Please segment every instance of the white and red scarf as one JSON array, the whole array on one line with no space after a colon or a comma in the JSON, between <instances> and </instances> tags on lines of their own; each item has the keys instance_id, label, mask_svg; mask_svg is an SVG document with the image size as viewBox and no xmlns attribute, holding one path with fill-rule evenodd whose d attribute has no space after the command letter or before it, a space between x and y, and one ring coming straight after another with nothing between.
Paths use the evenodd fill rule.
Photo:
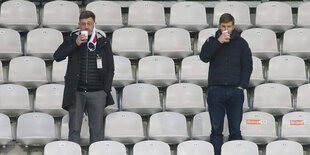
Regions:
<instances>
[{"instance_id":1,"label":"white and red scarf","mask_svg":"<svg viewBox=\"0 0 310 155\"><path fill-rule=\"evenodd\" d=\"M95 51L96 50L97 38L96 30L95 25L94 26L91 37L87 44L87 46L90 52L91 51Z\"/></svg>"}]
</instances>

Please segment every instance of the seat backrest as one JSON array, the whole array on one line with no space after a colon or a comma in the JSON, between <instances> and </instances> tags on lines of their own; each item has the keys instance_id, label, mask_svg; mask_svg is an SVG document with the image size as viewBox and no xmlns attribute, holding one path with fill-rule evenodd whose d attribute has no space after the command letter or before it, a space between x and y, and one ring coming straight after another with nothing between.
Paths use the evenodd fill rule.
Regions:
<instances>
[{"instance_id":1,"label":"seat backrest","mask_svg":"<svg viewBox=\"0 0 310 155\"><path fill-rule=\"evenodd\" d=\"M59 25L66 24L70 24L77 25L79 21L79 12L80 10L77 4L73 2L67 1L50 1L52 2L48 2L44 5L43 16L42 20L44 25L55 24L61 24ZM55 13L56 11L57 13L57 14Z\"/></svg>"},{"instance_id":2,"label":"seat backrest","mask_svg":"<svg viewBox=\"0 0 310 155\"><path fill-rule=\"evenodd\" d=\"M22 55L22 51L21 49L22 45L21 44L21 38L19 33L15 30L4 28L0 28L0 58L3 59L7 59L11 58L15 56ZM2 53L10 53L7 55L9 55L11 54L13 56L7 56ZM16 54L17 53L19 54Z\"/></svg>"},{"instance_id":3,"label":"seat backrest","mask_svg":"<svg viewBox=\"0 0 310 155\"><path fill-rule=\"evenodd\" d=\"M68 61L68 58L65 58L67 59L60 61L62 62L56 62L55 60L53 61L52 72L52 81L55 82L64 82L65 78L64 80L64 77L66 73Z\"/></svg>"},{"instance_id":4,"label":"seat backrest","mask_svg":"<svg viewBox=\"0 0 310 155\"><path fill-rule=\"evenodd\" d=\"M263 67L262 62L259 58L252 56L253 64L253 69L250 79L261 79L265 78L263 76Z\"/></svg>"},{"instance_id":5,"label":"seat backrest","mask_svg":"<svg viewBox=\"0 0 310 155\"><path fill-rule=\"evenodd\" d=\"M120 79L124 78L126 79L130 78L131 79L133 78L131 64L130 60L128 58L121 56L117 56L115 55L113 56L114 60L114 64L115 68L114 75L114 79Z\"/></svg>"},{"instance_id":6,"label":"seat backrest","mask_svg":"<svg viewBox=\"0 0 310 155\"><path fill-rule=\"evenodd\" d=\"M287 3L281 2L266 2L259 4L256 8L256 25L261 25L278 24L280 25L285 24L287 25L288 24L292 25L293 23L292 11L291 7Z\"/></svg>"},{"instance_id":7,"label":"seat backrest","mask_svg":"<svg viewBox=\"0 0 310 155\"><path fill-rule=\"evenodd\" d=\"M243 135L247 135L251 136L256 135L265 135L276 136L276 132L275 119L271 114L265 112L253 111L251 112L247 112L243 114L243 118L241 124L241 130Z\"/></svg>"},{"instance_id":8,"label":"seat backrest","mask_svg":"<svg viewBox=\"0 0 310 155\"><path fill-rule=\"evenodd\" d=\"M310 84L304 84L306 85L299 86L297 90L296 105L297 110L305 110L302 108L309 108L310 106L309 102L310 98L309 91L310 93Z\"/></svg>"},{"instance_id":9,"label":"seat backrest","mask_svg":"<svg viewBox=\"0 0 310 155\"><path fill-rule=\"evenodd\" d=\"M284 138L287 137L305 137L305 136L309 137L310 135L309 131L309 127L310 113L308 112L292 112L285 114L282 118L281 136Z\"/></svg>"},{"instance_id":10,"label":"seat backrest","mask_svg":"<svg viewBox=\"0 0 310 155\"><path fill-rule=\"evenodd\" d=\"M51 142L47 144L46 145L44 148L44 155L67 155L71 154L78 155L82 155L81 146L76 143L68 141L54 141L56 142Z\"/></svg>"},{"instance_id":11,"label":"seat backrest","mask_svg":"<svg viewBox=\"0 0 310 155\"><path fill-rule=\"evenodd\" d=\"M232 140L234 141L229 141L223 144L222 146L222 150L221 154L224 155L238 154L239 155L259 155L258 147L257 144L254 143L250 141L242 140Z\"/></svg>"},{"instance_id":12,"label":"seat backrest","mask_svg":"<svg viewBox=\"0 0 310 155\"><path fill-rule=\"evenodd\" d=\"M181 78L182 80L188 78L206 79L208 78L209 64L202 61L198 55L193 55L195 56L189 56L183 59L181 65Z\"/></svg>"},{"instance_id":13,"label":"seat backrest","mask_svg":"<svg viewBox=\"0 0 310 155\"><path fill-rule=\"evenodd\" d=\"M303 2L305 3L301 3L298 8L297 24L298 26L305 27L309 27L310 23L310 19L308 18L310 14L309 15L310 2Z\"/></svg>"},{"instance_id":14,"label":"seat backrest","mask_svg":"<svg viewBox=\"0 0 310 155\"><path fill-rule=\"evenodd\" d=\"M62 104L64 88L64 85L58 84L46 84L48 85L43 85L39 87L36 89L35 104L34 103L35 110L41 111L39 110L41 109L57 109L61 110L62 108Z\"/></svg>"},{"instance_id":15,"label":"seat backrest","mask_svg":"<svg viewBox=\"0 0 310 155\"><path fill-rule=\"evenodd\" d=\"M144 141L136 143L133 148L133 155L146 155L144 154L153 155L171 155L170 146L166 143L161 141L149 140L148 141Z\"/></svg>"},{"instance_id":16,"label":"seat backrest","mask_svg":"<svg viewBox=\"0 0 310 155\"><path fill-rule=\"evenodd\" d=\"M198 37L197 50L199 54L201 51L201 49L203 45L208 38L212 36L215 36L215 34L218 29L219 28L210 28L202 30L199 33Z\"/></svg>"},{"instance_id":17,"label":"seat backrest","mask_svg":"<svg viewBox=\"0 0 310 155\"><path fill-rule=\"evenodd\" d=\"M177 155L214 155L214 150L212 144L208 142L199 140L189 140L191 141L187 141L180 143L177 147Z\"/></svg>"},{"instance_id":18,"label":"seat backrest","mask_svg":"<svg viewBox=\"0 0 310 155\"><path fill-rule=\"evenodd\" d=\"M4 110L7 109L17 109L15 110L22 109L28 109L30 110L29 96L28 89L23 86L19 85L11 84L2 84L4 85L0 85L0 109Z\"/></svg>"},{"instance_id":19,"label":"seat backrest","mask_svg":"<svg viewBox=\"0 0 310 155\"><path fill-rule=\"evenodd\" d=\"M88 155L96 155L103 154L120 155L126 155L126 149L125 145L119 142L113 141L100 141L98 142L93 143L89 146L89 150Z\"/></svg>"},{"instance_id":20,"label":"seat backrest","mask_svg":"<svg viewBox=\"0 0 310 155\"><path fill-rule=\"evenodd\" d=\"M175 68L173 59L163 56L149 56L142 58L139 60L138 67L138 77L139 79L148 78L156 79L157 78L176 78L175 72Z\"/></svg>"},{"instance_id":21,"label":"seat backrest","mask_svg":"<svg viewBox=\"0 0 310 155\"><path fill-rule=\"evenodd\" d=\"M310 29L306 28L294 28L296 29L291 29L287 31L284 33L283 42L283 51L284 53L303 52L309 52L310 50L310 43L309 45L310 39ZM299 41L296 41L297 40Z\"/></svg>"},{"instance_id":22,"label":"seat backrest","mask_svg":"<svg viewBox=\"0 0 310 155\"><path fill-rule=\"evenodd\" d=\"M294 141L284 140L277 140L279 141L274 141L270 143L266 146L266 155L280 155L278 154L285 155L303 155L303 148L301 144Z\"/></svg>"},{"instance_id":23,"label":"seat backrest","mask_svg":"<svg viewBox=\"0 0 310 155\"><path fill-rule=\"evenodd\" d=\"M211 124L210 119L209 112L202 112L197 114L193 117L192 130L192 137L196 139L196 137L207 136L209 136L211 133Z\"/></svg>"},{"instance_id":24,"label":"seat backrest","mask_svg":"<svg viewBox=\"0 0 310 155\"><path fill-rule=\"evenodd\" d=\"M12 135L11 126L10 119L7 115L0 113L0 126L1 130L0 135L0 140L1 138L0 143L2 143L2 139L12 139Z\"/></svg>"}]
</instances>

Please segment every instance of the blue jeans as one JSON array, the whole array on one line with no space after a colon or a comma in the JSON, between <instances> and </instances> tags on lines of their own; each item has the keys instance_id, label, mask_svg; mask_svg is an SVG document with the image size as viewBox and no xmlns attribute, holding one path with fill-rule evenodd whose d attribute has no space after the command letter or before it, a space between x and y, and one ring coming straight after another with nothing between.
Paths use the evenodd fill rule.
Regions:
<instances>
[{"instance_id":1,"label":"blue jeans","mask_svg":"<svg viewBox=\"0 0 310 155\"><path fill-rule=\"evenodd\" d=\"M221 155L221 147L223 143L223 128L225 112L227 113L228 122L229 130L229 140L241 140L242 138L240 129L240 125L242 120L243 109L244 95L244 91L236 87L209 86L208 90L208 94L207 99L208 107L210 118L212 129L210 137L210 140L214 147L215 155Z\"/></svg>"}]
</instances>

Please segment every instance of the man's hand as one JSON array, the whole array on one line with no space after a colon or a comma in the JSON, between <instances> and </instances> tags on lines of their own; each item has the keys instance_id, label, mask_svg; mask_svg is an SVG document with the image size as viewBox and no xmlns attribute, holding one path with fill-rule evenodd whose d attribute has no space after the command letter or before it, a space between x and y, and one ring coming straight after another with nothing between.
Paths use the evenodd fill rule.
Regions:
<instances>
[{"instance_id":1,"label":"man's hand","mask_svg":"<svg viewBox=\"0 0 310 155\"><path fill-rule=\"evenodd\" d=\"M83 34L82 34L78 36L76 40L77 47L78 45L79 47L82 43L86 43L87 41L86 36Z\"/></svg>"},{"instance_id":2,"label":"man's hand","mask_svg":"<svg viewBox=\"0 0 310 155\"><path fill-rule=\"evenodd\" d=\"M222 33L220 37L218 39L219 42L223 44L223 43L231 41L230 40L230 34L228 33Z\"/></svg>"},{"instance_id":3,"label":"man's hand","mask_svg":"<svg viewBox=\"0 0 310 155\"><path fill-rule=\"evenodd\" d=\"M242 90L244 89L240 86L236 88L240 89Z\"/></svg>"}]
</instances>

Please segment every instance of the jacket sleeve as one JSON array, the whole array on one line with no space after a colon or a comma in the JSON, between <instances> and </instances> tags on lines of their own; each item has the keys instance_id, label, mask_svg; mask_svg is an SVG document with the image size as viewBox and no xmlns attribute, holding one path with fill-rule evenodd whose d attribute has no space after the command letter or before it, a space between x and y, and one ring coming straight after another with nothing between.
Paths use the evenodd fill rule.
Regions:
<instances>
[{"instance_id":1,"label":"jacket sleeve","mask_svg":"<svg viewBox=\"0 0 310 155\"><path fill-rule=\"evenodd\" d=\"M249 47L247 42L245 40L245 43L243 47L242 55L241 60L241 87L245 89L247 88L249 84L250 78L253 68L253 64L251 51Z\"/></svg>"},{"instance_id":2,"label":"jacket sleeve","mask_svg":"<svg viewBox=\"0 0 310 155\"><path fill-rule=\"evenodd\" d=\"M63 60L66 59L67 56L71 55L72 51L73 53L77 47L74 37L70 36L71 37L65 37L63 42L58 48L55 52L53 56L56 61L58 62Z\"/></svg>"},{"instance_id":3,"label":"jacket sleeve","mask_svg":"<svg viewBox=\"0 0 310 155\"><path fill-rule=\"evenodd\" d=\"M109 93L111 90L114 74L114 62L113 55L110 42L108 40L107 42L106 49L107 53L107 57L108 65L107 73L105 79L104 85L104 89L106 93Z\"/></svg>"},{"instance_id":4,"label":"jacket sleeve","mask_svg":"<svg viewBox=\"0 0 310 155\"><path fill-rule=\"evenodd\" d=\"M203 45L201 50L200 57L200 58L202 61L207 63L208 62L213 58L214 58L221 47L222 45L215 37L211 37L207 39Z\"/></svg>"}]
</instances>

